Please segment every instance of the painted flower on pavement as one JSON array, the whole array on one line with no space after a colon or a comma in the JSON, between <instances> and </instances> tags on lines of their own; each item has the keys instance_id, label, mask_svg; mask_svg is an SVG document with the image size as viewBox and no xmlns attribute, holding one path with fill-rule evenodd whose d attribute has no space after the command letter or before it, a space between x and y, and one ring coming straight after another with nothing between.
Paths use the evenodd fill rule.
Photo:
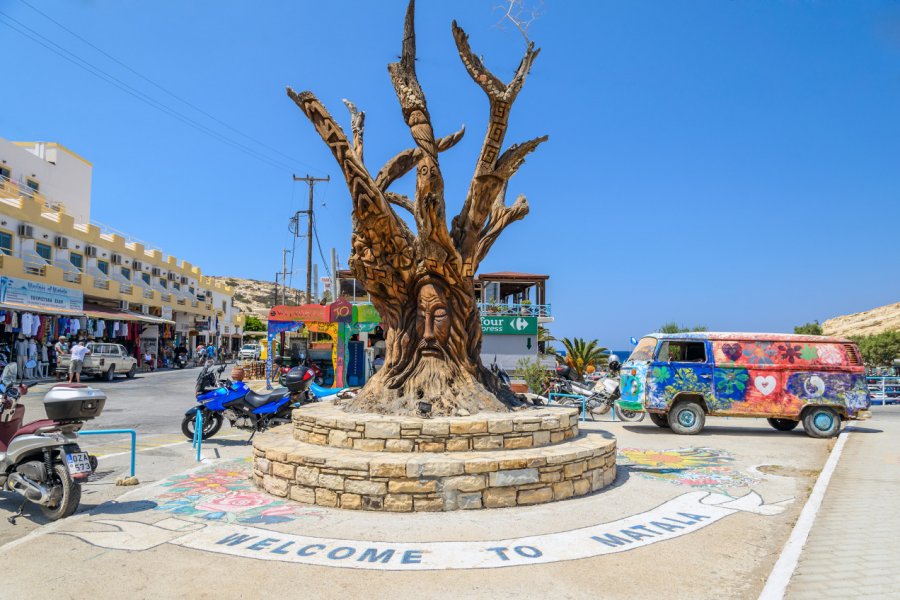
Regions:
<instances>
[{"instance_id":1,"label":"painted flower on pavement","mask_svg":"<svg viewBox=\"0 0 900 600\"><path fill-rule=\"evenodd\" d=\"M202 469L185 475L174 476L162 484L165 491L159 495L156 510L208 520L252 524L271 524L291 521L302 516L322 517L322 509L311 508L298 504L277 499L257 490L250 478L251 467L249 460L235 460L220 466Z\"/></svg>"},{"instance_id":2,"label":"painted flower on pavement","mask_svg":"<svg viewBox=\"0 0 900 600\"><path fill-rule=\"evenodd\" d=\"M237 491L225 494L197 504L197 509L212 512L243 512L255 508L271 504L275 500L259 492Z\"/></svg>"},{"instance_id":3,"label":"painted flower on pavement","mask_svg":"<svg viewBox=\"0 0 900 600\"><path fill-rule=\"evenodd\" d=\"M646 479L657 480L684 486L722 489L732 487L747 487L756 481L753 477L729 465L734 459L723 450L702 447L660 450L625 448L619 450L617 460L619 464Z\"/></svg>"}]
</instances>

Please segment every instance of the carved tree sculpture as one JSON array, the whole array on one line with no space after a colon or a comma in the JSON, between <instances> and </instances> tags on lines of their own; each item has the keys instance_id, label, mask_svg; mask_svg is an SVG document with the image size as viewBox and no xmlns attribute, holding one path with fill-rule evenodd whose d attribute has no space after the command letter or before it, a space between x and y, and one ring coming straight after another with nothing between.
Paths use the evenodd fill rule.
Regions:
<instances>
[{"instance_id":1,"label":"carved tree sculpture","mask_svg":"<svg viewBox=\"0 0 900 600\"><path fill-rule=\"evenodd\" d=\"M353 143L313 93L286 90L330 148L346 178L353 204L352 250L349 263L355 277L363 282L382 318L386 333L385 365L367 383L354 400L345 404L346 411L391 414L415 414L424 402L430 403L433 416L507 410L515 398L501 392L495 377L480 362L482 336L473 280L479 265L503 230L529 212L527 200L521 195L512 205L505 205L506 184L524 162L525 157L548 138L544 136L501 150L511 108L539 51L530 42L511 82L506 84L492 74L470 48L467 34L453 22L452 31L460 56L469 75L489 97L490 123L462 209L448 230L445 214L444 181L437 154L454 146L463 136L464 130L436 139L424 95L415 71L414 0L408 6L400 61L387 67L415 147L399 153L373 177L363 163L363 113L345 99L351 114ZM416 169L415 200L388 190L392 182ZM413 214L418 236L395 211L394 205Z\"/></svg>"}]
</instances>

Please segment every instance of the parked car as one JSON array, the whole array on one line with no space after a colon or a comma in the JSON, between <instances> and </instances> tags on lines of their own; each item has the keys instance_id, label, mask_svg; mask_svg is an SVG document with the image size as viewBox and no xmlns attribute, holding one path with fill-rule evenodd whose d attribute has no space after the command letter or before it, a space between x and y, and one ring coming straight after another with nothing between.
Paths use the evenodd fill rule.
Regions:
<instances>
[{"instance_id":1,"label":"parked car","mask_svg":"<svg viewBox=\"0 0 900 600\"><path fill-rule=\"evenodd\" d=\"M242 360L260 360L261 353L261 349L259 344L248 343L243 345L240 351L239 355Z\"/></svg>"},{"instance_id":2,"label":"parked car","mask_svg":"<svg viewBox=\"0 0 900 600\"><path fill-rule=\"evenodd\" d=\"M123 374L129 378L133 378L138 370L137 360L128 354L127 350L119 344L90 342L85 345L92 352L85 357L82 369L82 377L92 376L104 378L108 381L112 381L117 374ZM71 354L65 354L59 358L57 370L57 374L67 374L71 360Z\"/></svg>"},{"instance_id":3,"label":"parked car","mask_svg":"<svg viewBox=\"0 0 900 600\"><path fill-rule=\"evenodd\" d=\"M779 334L717 333L689 333L685 334L653 334L642 338L621 370L621 405L626 408L647 410L654 424L680 434L696 434L702 430L707 416L763 417L777 430L790 431L802 422L805 432L812 437L833 437L839 433L842 421L870 418L870 398L861 356L855 343L842 338Z\"/></svg>"}]
</instances>

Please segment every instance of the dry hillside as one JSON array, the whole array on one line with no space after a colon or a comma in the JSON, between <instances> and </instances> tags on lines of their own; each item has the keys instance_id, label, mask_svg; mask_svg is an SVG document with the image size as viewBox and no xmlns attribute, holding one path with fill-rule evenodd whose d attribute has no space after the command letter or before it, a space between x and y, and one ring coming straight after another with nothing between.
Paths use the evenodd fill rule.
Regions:
<instances>
[{"instance_id":1,"label":"dry hillside","mask_svg":"<svg viewBox=\"0 0 900 600\"><path fill-rule=\"evenodd\" d=\"M825 321L822 325L825 334L843 337L861 335L870 335L892 330L900 330L900 302L854 314L836 317Z\"/></svg>"},{"instance_id":2,"label":"dry hillside","mask_svg":"<svg viewBox=\"0 0 900 600\"><path fill-rule=\"evenodd\" d=\"M264 320L267 320L268 313L273 304L275 289L275 284L270 282L232 277L220 277L212 276L213 280L218 281L235 288L234 305L243 312L253 314ZM287 293L289 304L295 304L299 298L302 302L306 294L289 286ZM279 284L278 293L279 303L281 303L281 287Z\"/></svg>"}]
</instances>

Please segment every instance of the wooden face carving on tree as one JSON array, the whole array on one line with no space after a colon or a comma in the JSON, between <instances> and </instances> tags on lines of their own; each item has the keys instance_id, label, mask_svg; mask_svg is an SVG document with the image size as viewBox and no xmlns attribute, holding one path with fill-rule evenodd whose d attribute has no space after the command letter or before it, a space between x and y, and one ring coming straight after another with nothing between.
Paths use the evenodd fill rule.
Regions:
<instances>
[{"instance_id":1,"label":"wooden face carving on tree","mask_svg":"<svg viewBox=\"0 0 900 600\"><path fill-rule=\"evenodd\" d=\"M434 283L425 283L419 288L416 330L420 340L420 355L429 357L446 358L446 348L450 335L450 318L442 285Z\"/></svg>"},{"instance_id":2,"label":"wooden face carving on tree","mask_svg":"<svg viewBox=\"0 0 900 600\"><path fill-rule=\"evenodd\" d=\"M488 128L462 208L448 228L445 211L444 180L437 157L461 140L464 129L444 137L436 137L415 68L414 0L407 9L400 61L388 67L405 122L416 146L400 152L373 176L363 162L364 112L345 99L351 115L352 142L312 92L297 93L288 87L288 94L310 120L335 157L345 177L353 201L350 269L365 285L386 329L385 365L345 407L346 411L391 414L416 414L420 402L431 402L433 415L473 414L482 411L505 411L517 400L501 389L495 377L480 363L481 328L474 287L475 271L503 230L528 213L528 203L522 195L510 206L505 201L508 182L546 135L512 146L501 152L511 108L539 51L530 42L512 80L507 85L489 71L470 47L466 33L453 22L452 31L461 60L471 78L487 95L490 107ZM388 191L393 182L414 170L416 175L415 199ZM395 206L409 212L415 220L416 233L395 213Z\"/></svg>"}]
</instances>

